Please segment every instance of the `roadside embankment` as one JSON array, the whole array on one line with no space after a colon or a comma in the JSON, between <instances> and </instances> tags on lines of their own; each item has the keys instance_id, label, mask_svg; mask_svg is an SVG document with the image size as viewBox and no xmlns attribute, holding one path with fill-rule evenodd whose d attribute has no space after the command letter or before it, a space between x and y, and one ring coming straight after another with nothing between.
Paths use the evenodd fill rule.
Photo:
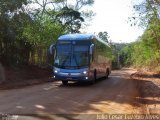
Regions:
<instances>
[{"instance_id":1,"label":"roadside embankment","mask_svg":"<svg viewBox=\"0 0 160 120\"><path fill-rule=\"evenodd\" d=\"M41 68L36 66L29 66L15 67L1 66L0 76L1 76L0 78L3 78L0 83L0 90L5 89L19 88L22 87L33 85L47 82L51 80L51 70L45 68Z\"/></svg>"},{"instance_id":2,"label":"roadside embankment","mask_svg":"<svg viewBox=\"0 0 160 120\"><path fill-rule=\"evenodd\" d=\"M139 80L138 81L137 85L140 92L141 97L140 100L145 107L145 113L152 114L160 114L160 74L152 72L141 71L137 71L137 72L131 75L131 78L135 80Z\"/></svg>"}]
</instances>

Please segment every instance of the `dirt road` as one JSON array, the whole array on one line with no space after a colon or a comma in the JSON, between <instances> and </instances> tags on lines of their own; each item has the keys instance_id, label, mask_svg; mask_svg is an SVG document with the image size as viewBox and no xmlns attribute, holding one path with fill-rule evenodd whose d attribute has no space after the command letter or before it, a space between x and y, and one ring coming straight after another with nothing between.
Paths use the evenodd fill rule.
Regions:
<instances>
[{"instance_id":1,"label":"dirt road","mask_svg":"<svg viewBox=\"0 0 160 120\"><path fill-rule=\"evenodd\" d=\"M80 117L80 114L85 115L82 113L89 114L103 114L101 113L110 114L124 114L141 113L141 106L139 103L139 96L137 88L137 81L129 79L129 75L136 71L129 69L124 69L119 71L112 71L112 73L108 79L104 79L97 81L95 85L91 85L84 83L69 83L69 85L65 86L62 85L61 82L52 82L45 84L32 86L19 89L5 90L0 90L0 113L7 114L7 113L12 114L21 114L18 120L21 118L25 119L22 114L27 115L31 115L27 120L33 119L31 116L37 115L34 120L48 119L52 120L52 118L59 117L65 119L75 118ZM67 117L66 114L70 114L70 118ZM91 115L87 117L97 117ZM43 118L46 117L48 118Z\"/></svg>"}]
</instances>

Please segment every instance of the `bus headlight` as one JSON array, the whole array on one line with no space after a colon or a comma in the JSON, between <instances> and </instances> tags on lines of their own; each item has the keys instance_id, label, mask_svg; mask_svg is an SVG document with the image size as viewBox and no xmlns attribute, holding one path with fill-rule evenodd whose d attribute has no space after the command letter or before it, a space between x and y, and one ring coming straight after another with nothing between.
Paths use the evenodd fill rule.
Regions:
<instances>
[{"instance_id":1,"label":"bus headlight","mask_svg":"<svg viewBox=\"0 0 160 120\"><path fill-rule=\"evenodd\" d=\"M85 77L86 81L88 78L89 77Z\"/></svg>"},{"instance_id":2,"label":"bus headlight","mask_svg":"<svg viewBox=\"0 0 160 120\"><path fill-rule=\"evenodd\" d=\"M56 68L54 68L53 71L55 73L59 73L60 71L60 69Z\"/></svg>"},{"instance_id":3,"label":"bus headlight","mask_svg":"<svg viewBox=\"0 0 160 120\"><path fill-rule=\"evenodd\" d=\"M89 72L87 71L83 71L83 74L87 74Z\"/></svg>"}]
</instances>

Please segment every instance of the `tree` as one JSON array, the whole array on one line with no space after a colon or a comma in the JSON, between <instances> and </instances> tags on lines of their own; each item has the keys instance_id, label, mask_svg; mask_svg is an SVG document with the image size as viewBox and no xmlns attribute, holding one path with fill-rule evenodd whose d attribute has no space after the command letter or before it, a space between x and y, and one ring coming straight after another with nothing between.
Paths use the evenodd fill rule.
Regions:
<instances>
[{"instance_id":1,"label":"tree","mask_svg":"<svg viewBox=\"0 0 160 120\"><path fill-rule=\"evenodd\" d=\"M35 0L35 4L36 3L40 6L41 12L38 11L40 10L37 10L40 15L38 16L42 17L45 14L47 14L51 16L52 18L52 20L60 22L63 26L63 27L67 28L68 32L72 33L76 33L79 32L80 27L81 29L82 24L86 18L91 17L94 15L91 11L79 11L85 6L92 5L94 2L94 0L77 0L73 1L69 0L43 0L43 2L38 1L40 0ZM49 5L52 5L52 7L50 6L49 8Z\"/></svg>"},{"instance_id":2,"label":"tree","mask_svg":"<svg viewBox=\"0 0 160 120\"><path fill-rule=\"evenodd\" d=\"M25 5L29 2L26 0L19 0L15 1L5 0L1 0L0 3L0 61L4 63L16 63L20 61L18 60L24 57L20 57L19 52L16 51L22 51L22 48L26 49L25 48L29 45L22 40L25 40L20 37L22 33L24 25L30 18L24 11L24 5ZM25 54L23 53L22 53L23 55Z\"/></svg>"},{"instance_id":3,"label":"tree","mask_svg":"<svg viewBox=\"0 0 160 120\"><path fill-rule=\"evenodd\" d=\"M98 37L107 43L109 42L109 37L107 32L106 31L104 32L100 32L98 33Z\"/></svg>"},{"instance_id":4,"label":"tree","mask_svg":"<svg viewBox=\"0 0 160 120\"><path fill-rule=\"evenodd\" d=\"M85 21L84 20L81 16L80 12L79 12L67 7L64 7L61 11L57 13L56 17L56 21L57 19L63 26L68 28L69 31L67 31L71 33L75 33L79 32L79 30L81 27L81 22Z\"/></svg>"},{"instance_id":5,"label":"tree","mask_svg":"<svg viewBox=\"0 0 160 120\"><path fill-rule=\"evenodd\" d=\"M131 44L121 51L121 52L124 56L125 53L127 56L127 58L125 62L127 63L128 59L132 65L136 67L142 68L146 68L151 70L160 71L160 66L159 68L160 60L160 20L159 13L160 1L158 0L143 0L142 2L138 4L133 6L137 15L138 12L138 16L136 17L135 15L133 18L134 21L141 21L139 22L138 22L140 26L145 27L145 30L143 34L136 42ZM126 52L126 51L128 47L132 49L132 51L130 51Z\"/></svg>"},{"instance_id":6,"label":"tree","mask_svg":"<svg viewBox=\"0 0 160 120\"><path fill-rule=\"evenodd\" d=\"M142 0L140 3L136 4L133 5L134 11L135 9L135 14L134 16L130 18L130 21L134 22L134 25L138 23L139 26L146 28L150 22L150 21L153 17L153 16L157 19L159 19L159 10L160 4L159 0ZM137 15L138 12L138 17Z\"/></svg>"},{"instance_id":7,"label":"tree","mask_svg":"<svg viewBox=\"0 0 160 120\"><path fill-rule=\"evenodd\" d=\"M57 38L61 35L67 33L79 32L80 27L84 21L84 12L79 10L85 6L93 4L93 0L75 0L73 3L69 0L19 0L15 1L5 0L1 0L0 3L0 62L5 63L11 65L30 64L39 65L46 62L47 55L49 45L56 42ZM34 4L38 5L41 7L33 9L30 5ZM85 12L87 17L91 17L92 14L89 14L89 12Z\"/></svg>"}]
</instances>

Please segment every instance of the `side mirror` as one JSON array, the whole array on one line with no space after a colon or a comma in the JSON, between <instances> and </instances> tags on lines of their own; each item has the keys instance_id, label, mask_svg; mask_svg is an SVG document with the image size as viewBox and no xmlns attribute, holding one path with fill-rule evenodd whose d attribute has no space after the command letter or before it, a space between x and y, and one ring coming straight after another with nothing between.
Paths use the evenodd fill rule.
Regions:
<instances>
[{"instance_id":1,"label":"side mirror","mask_svg":"<svg viewBox=\"0 0 160 120\"><path fill-rule=\"evenodd\" d=\"M49 51L52 56L53 52L53 49L55 49L55 45L53 43L51 46L50 44Z\"/></svg>"},{"instance_id":2,"label":"side mirror","mask_svg":"<svg viewBox=\"0 0 160 120\"><path fill-rule=\"evenodd\" d=\"M91 56L93 53L94 48L94 44L91 44L90 47L90 51L89 52Z\"/></svg>"}]
</instances>

